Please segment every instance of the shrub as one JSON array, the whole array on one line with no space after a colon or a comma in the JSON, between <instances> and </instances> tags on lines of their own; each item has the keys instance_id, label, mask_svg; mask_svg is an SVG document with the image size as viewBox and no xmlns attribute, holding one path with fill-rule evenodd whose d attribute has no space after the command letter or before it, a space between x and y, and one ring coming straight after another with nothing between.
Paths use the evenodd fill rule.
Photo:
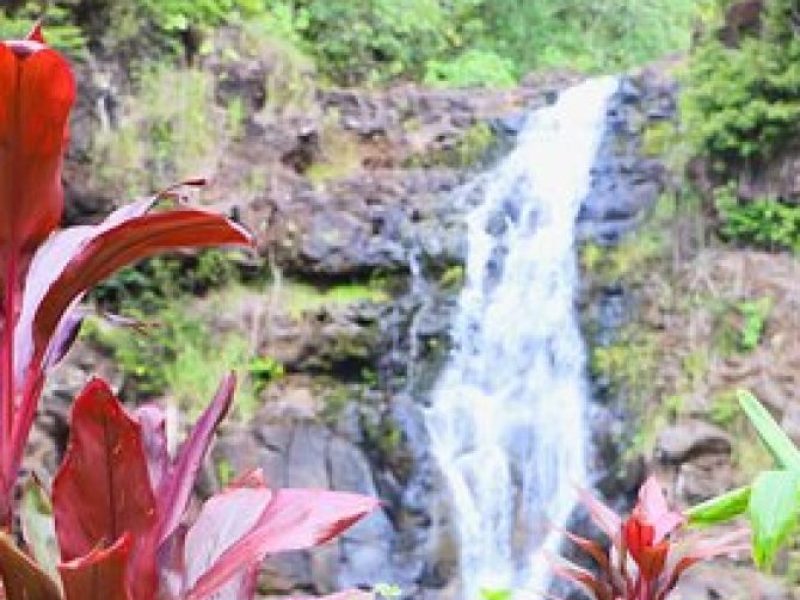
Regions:
<instances>
[{"instance_id":1,"label":"shrub","mask_svg":"<svg viewBox=\"0 0 800 600\"><path fill-rule=\"evenodd\" d=\"M682 111L688 132L697 152L733 162L752 158L764 160L774 155L799 132L800 124L800 39L794 34L792 12L797 7L793 0L774 0L765 4L761 35L757 37L745 36L736 47L727 47L719 40L714 24L708 25L709 33L691 55L682 101Z\"/></svg>"},{"instance_id":2,"label":"shrub","mask_svg":"<svg viewBox=\"0 0 800 600\"><path fill-rule=\"evenodd\" d=\"M750 245L770 250L787 250L800 253L800 206L785 203L772 199L757 199L753 201L741 202L735 197L730 185L718 189L715 195L715 207L720 219L719 233L726 240L741 244Z\"/></svg>"},{"instance_id":3,"label":"shrub","mask_svg":"<svg viewBox=\"0 0 800 600\"><path fill-rule=\"evenodd\" d=\"M436 86L451 87L463 87L482 86L498 88L510 87L516 84L517 80L515 64L509 59L501 56L494 52L476 49L470 49L451 60L444 60L432 59L427 62L424 79L425 83Z\"/></svg>"}]
</instances>

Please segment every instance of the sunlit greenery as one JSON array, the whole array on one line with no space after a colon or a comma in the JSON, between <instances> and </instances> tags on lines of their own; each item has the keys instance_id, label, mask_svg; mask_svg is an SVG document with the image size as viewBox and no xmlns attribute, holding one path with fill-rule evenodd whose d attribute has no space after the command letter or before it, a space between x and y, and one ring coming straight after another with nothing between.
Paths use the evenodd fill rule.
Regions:
<instances>
[{"instance_id":1,"label":"sunlit greenery","mask_svg":"<svg viewBox=\"0 0 800 600\"><path fill-rule=\"evenodd\" d=\"M78 54L89 47L108 49L129 60L149 59L168 53L189 59L210 49L211 30L220 26L259 23L269 36L286 41L314 59L321 74L337 84L376 84L398 79L424 80L439 85L510 85L530 71L559 67L595 72L626 68L688 47L696 0L540 0L531 3L514 0L219 0L53 0L47 14L50 35L57 46ZM38 0L13 1L0 15L0 34L19 36L42 11Z\"/></svg>"}]
</instances>

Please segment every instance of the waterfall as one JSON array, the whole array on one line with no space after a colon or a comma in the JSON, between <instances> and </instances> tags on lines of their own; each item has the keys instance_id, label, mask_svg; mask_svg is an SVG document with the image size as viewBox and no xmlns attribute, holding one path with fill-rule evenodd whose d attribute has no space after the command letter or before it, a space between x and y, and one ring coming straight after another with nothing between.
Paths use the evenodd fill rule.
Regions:
<instances>
[{"instance_id":1,"label":"waterfall","mask_svg":"<svg viewBox=\"0 0 800 600\"><path fill-rule=\"evenodd\" d=\"M618 84L614 78L593 79L563 92L555 104L530 113L514 150L497 167L480 177L481 201L468 215L468 253L465 284L452 334L455 348L434 390L426 418L434 456L449 484L460 539L462 600L478 600L482 589L544 590L549 586L549 574L541 549L556 549L561 537L551 525L564 526L575 504L573 485L586 482L585 456L587 451L585 352L574 309L577 274L574 246L576 216L590 186L592 165L604 130L607 105Z\"/></svg>"}]
</instances>

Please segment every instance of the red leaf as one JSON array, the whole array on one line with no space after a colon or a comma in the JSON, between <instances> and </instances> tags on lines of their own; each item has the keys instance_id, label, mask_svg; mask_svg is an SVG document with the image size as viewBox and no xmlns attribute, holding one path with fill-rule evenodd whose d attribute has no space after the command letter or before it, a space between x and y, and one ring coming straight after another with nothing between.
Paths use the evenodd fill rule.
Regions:
<instances>
[{"instance_id":1,"label":"red leaf","mask_svg":"<svg viewBox=\"0 0 800 600\"><path fill-rule=\"evenodd\" d=\"M0 255L17 252L25 254L31 251L55 229L60 220L63 207L63 195L60 175L63 151L66 143L68 115L75 98L75 81L68 64L59 54L43 45L35 35L27 41L0 43L0 249Z\"/></svg>"},{"instance_id":2,"label":"red leaf","mask_svg":"<svg viewBox=\"0 0 800 600\"><path fill-rule=\"evenodd\" d=\"M604 548L597 543L577 535L569 531L563 531L563 534L571 541L594 559L602 571L610 578L612 577L611 567L608 555Z\"/></svg>"},{"instance_id":3,"label":"red leaf","mask_svg":"<svg viewBox=\"0 0 800 600\"><path fill-rule=\"evenodd\" d=\"M19 334L20 345L31 344L30 349L26 354L31 357L44 357L53 336L66 311L89 289L122 267L141 259L169 250L187 247L197 248L226 245L249 245L252 239L242 228L223 216L197 209L182 208L168 211L125 218L118 213L110 217L111 226L107 223L96 228L65 230L41 248L32 266L27 286L35 285L31 292L26 289L23 309L34 321L28 330ZM26 318L20 325L28 325Z\"/></svg>"},{"instance_id":4,"label":"red leaf","mask_svg":"<svg viewBox=\"0 0 800 600\"><path fill-rule=\"evenodd\" d=\"M126 533L132 538L133 590L135 598L149 599L155 587L155 555L153 533L156 522L156 504L150 484L139 424L128 416L105 382L94 378L76 400L72 411L70 440L66 455L53 483L54 514L62 558L68 561L87 554L99 547L105 548Z\"/></svg>"},{"instance_id":5,"label":"red leaf","mask_svg":"<svg viewBox=\"0 0 800 600\"><path fill-rule=\"evenodd\" d=\"M61 600L61 595L58 585L25 554L15 546L13 539L6 533L0 532L0 576L2 576L4 597L7 600Z\"/></svg>"},{"instance_id":6,"label":"red leaf","mask_svg":"<svg viewBox=\"0 0 800 600\"><path fill-rule=\"evenodd\" d=\"M684 523L685 519L681 513L670 510L660 484L655 476L650 476L639 490L639 497L635 512L648 523L654 527L654 543L658 543Z\"/></svg>"},{"instance_id":7,"label":"red leaf","mask_svg":"<svg viewBox=\"0 0 800 600\"><path fill-rule=\"evenodd\" d=\"M184 247L203 247L228 244L247 245L251 240L250 236L236 224L221 216L199 210L183 208L154 214L144 214L152 205L155 199L148 199L118 210L98 227L76 227L55 234L37 251L28 271L22 309L14 337L14 370L17 381L25 380L23 399L17 408L11 438L11 455L5 466L5 473L15 473L21 461L23 449L35 415L39 387L44 368L51 366L65 351L64 341L69 341L76 325L68 315L87 290L124 265L166 250Z\"/></svg>"},{"instance_id":8,"label":"red leaf","mask_svg":"<svg viewBox=\"0 0 800 600\"><path fill-rule=\"evenodd\" d=\"M66 600L131 600L132 596L128 586L128 568L132 544L131 536L126 534L108 549L95 549L87 555L59 566L65 592ZM152 595L147 600L152 600Z\"/></svg>"},{"instance_id":9,"label":"red leaf","mask_svg":"<svg viewBox=\"0 0 800 600\"><path fill-rule=\"evenodd\" d=\"M241 571L243 565L252 565L260 562L266 555L278 552L306 549L325 543L338 535L375 509L380 504L376 499L354 494L317 490L284 489L275 491L271 500L256 526L245 536L222 553L209 570L196 582L187 595L186 600L199 600L205 598Z\"/></svg>"},{"instance_id":10,"label":"red leaf","mask_svg":"<svg viewBox=\"0 0 800 600\"><path fill-rule=\"evenodd\" d=\"M247 485L229 488L214 496L205 503L197 519L188 532L185 543L184 560L186 567L186 584L189 589L211 568L224 552L247 535L258 523L274 494L264 484L262 478L259 483L251 478L246 478ZM241 562L238 570L245 570L259 561Z\"/></svg>"},{"instance_id":11,"label":"red leaf","mask_svg":"<svg viewBox=\"0 0 800 600\"><path fill-rule=\"evenodd\" d=\"M551 567L555 575L564 579L577 583L593 595L596 600L614 600L612 591L608 585L600 580L587 570L572 564L557 561L550 559Z\"/></svg>"},{"instance_id":12,"label":"red leaf","mask_svg":"<svg viewBox=\"0 0 800 600\"><path fill-rule=\"evenodd\" d=\"M622 524L622 520L618 514L597 499L590 493L583 489L579 489L580 500L588 510L594 523L617 545L619 544L620 531Z\"/></svg>"},{"instance_id":13,"label":"red leaf","mask_svg":"<svg viewBox=\"0 0 800 600\"><path fill-rule=\"evenodd\" d=\"M232 372L221 382L213 400L195 425L189 437L180 448L173 467L168 475L163 481L157 492L160 522L158 528L158 542L162 542L175 530L186 508L199 469L206 454L213 435L222 420L230 409L236 385L236 376Z\"/></svg>"}]
</instances>

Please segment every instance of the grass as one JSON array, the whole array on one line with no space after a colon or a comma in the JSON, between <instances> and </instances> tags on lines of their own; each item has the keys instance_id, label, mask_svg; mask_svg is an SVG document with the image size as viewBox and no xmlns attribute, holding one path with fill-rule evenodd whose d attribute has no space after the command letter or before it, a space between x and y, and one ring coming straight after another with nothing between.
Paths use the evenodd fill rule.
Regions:
<instances>
[{"instance_id":1,"label":"grass","mask_svg":"<svg viewBox=\"0 0 800 600\"><path fill-rule=\"evenodd\" d=\"M323 289L309 284L296 282L287 282L272 290L277 294L278 303L294 318L299 318L304 313L327 307L345 306L362 302L382 303L390 299L389 291L375 283L365 284L356 283L348 284L337 284Z\"/></svg>"}]
</instances>

